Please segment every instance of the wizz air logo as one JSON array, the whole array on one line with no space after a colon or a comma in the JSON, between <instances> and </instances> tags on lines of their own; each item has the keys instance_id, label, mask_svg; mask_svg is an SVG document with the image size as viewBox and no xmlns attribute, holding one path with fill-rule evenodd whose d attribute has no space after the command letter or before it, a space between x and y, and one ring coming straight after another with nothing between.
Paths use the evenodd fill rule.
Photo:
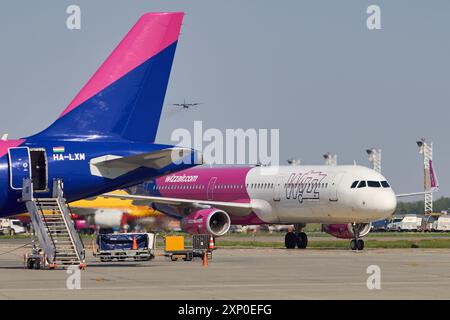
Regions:
<instances>
[{"instance_id":1,"label":"wizz air logo","mask_svg":"<svg viewBox=\"0 0 450 320\"><path fill-rule=\"evenodd\" d=\"M327 175L325 173L317 171L308 171L310 172L295 174L297 173L292 173L289 178L286 185L286 199L297 199L301 204L305 200L320 200L320 189L325 185L323 181Z\"/></svg>"},{"instance_id":2,"label":"wizz air logo","mask_svg":"<svg viewBox=\"0 0 450 320\"><path fill-rule=\"evenodd\" d=\"M175 175L171 175L173 176L168 176L165 178L165 182L196 182L198 178L198 177L196 174L195 176L183 175L179 176Z\"/></svg>"}]
</instances>

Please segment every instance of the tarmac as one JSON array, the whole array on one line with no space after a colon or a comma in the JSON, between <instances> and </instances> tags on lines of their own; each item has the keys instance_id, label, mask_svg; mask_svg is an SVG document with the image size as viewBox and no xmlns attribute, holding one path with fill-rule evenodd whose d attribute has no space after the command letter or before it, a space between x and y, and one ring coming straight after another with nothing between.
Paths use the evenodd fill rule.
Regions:
<instances>
[{"instance_id":1,"label":"tarmac","mask_svg":"<svg viewBox=\"0 0 450 320\"><path fill-rule=\"evenodd\" d=\"M70 274L65 270L26 270L23 265L23 254L29 250L22 248L9 252L20 245L20 241L9 242L0 240L0 299L183 299L371 299L450 299L450 249L369 249L359 252L347 250L251 249L217 249L207 267L203 267L200 259L190 262L181 261L173 262L168 259L159 250L155 259L148 262L117 262L101 263L89 253L87 261L88 265L86 270ZM79 281L72 276L80 275Z\"/></svg>"}]
</instances>

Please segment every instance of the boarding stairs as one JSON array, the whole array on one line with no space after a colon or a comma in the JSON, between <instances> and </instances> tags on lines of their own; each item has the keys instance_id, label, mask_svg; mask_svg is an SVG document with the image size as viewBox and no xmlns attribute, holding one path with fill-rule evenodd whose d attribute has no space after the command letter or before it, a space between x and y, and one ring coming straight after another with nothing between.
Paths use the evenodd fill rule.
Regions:
<instances>
[{"instance_id":1,"label":"boarding stairs","mask_svg":"<svg viewBox=\"0 0 450 320\"><path fill-rule=\"evenodd\" d=\"M52 198L40 198L34 197L33 186L31 179L23 179L22 200L24 202L31 217L33 233L33 252L42 252L45 258L45 262L52 270L58 266L65 266L76 265L83 269L85 268L85 251L83 243L72 221L70 209L63 196L63 182L59 179L53 180L53 193Z\"/></svg>"}]
</instances>

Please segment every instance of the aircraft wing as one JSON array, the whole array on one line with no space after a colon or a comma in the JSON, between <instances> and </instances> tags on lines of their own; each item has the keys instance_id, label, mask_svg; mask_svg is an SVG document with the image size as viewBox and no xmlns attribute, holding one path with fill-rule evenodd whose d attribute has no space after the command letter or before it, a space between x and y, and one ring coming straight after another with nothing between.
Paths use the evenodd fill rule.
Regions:
<instances>
[{"instance_id":1,"label":"aircraft wing","mask_svg":"<svg viewBox=\"0 0 450 320\"><path fill-rule=\"evenodd\" d=\"M69 204L70 210L71 208L72 213L82 216L88 216L95 215L96 210L97 210L96 208L92 208L80 207L73 206Z\"/></svg>"},{"instance_id":2,"label":"aircraft wing","mask_svg":"<svg viewBox=\"0 0 450 320\"><path fill-rule=\"evenodd\" d=\"M124 157L113 155L107 155L92 159L89 161L91 174L97 176L113 179L141 167L160 169L165 167L176 161L180 161L187 155L191 155L192 150L187 148L175 147L132 156Z\"/></svg>"},{"instance_id":3,"label":"aircraft wing","mask_svg":"<svg viewBox=\"0 0 450 320\"><path fill-rule=\"evenodd\" d=\"M407 197L414 196L423 195L431 193L434 193L432 192L416 192L414 193L410 193L400 194L396 194L396 197L400 198L403 197Z\"/></svg>"},{"instance_id":4,"label":"aircraft wing","mask_svg":"<svg viewBox=\"0 0 450 320\"><path fill-rule=\"evenodd\" d=\"M242 216L246 216L252 211L253 207L251 203L222 202L222 201L197 200L193 199L185 199L162 197L152 196L128 195L108 193L101 195L106 198L108 197L139 201L139 203L143 202L160 204L164 204L176 207L197 207L195 208L212 207L217 208L225 211L229 210L233 211L232 215Z\"/></svg>"},{"instance_id":5,"label":"aircraft wing","mask_svg":"<svg viewBox=\"0 0 450 320\"><path fill-rule=\"evenodd\" d=\"M397 194L396 197L408 197L412 196L423 195L433 193L439 190L439 184L435 170L434 170L432 161L430 159L429 163L429 167L428 170L425 170L424 175L424 183L425 191L421 192L417 192L401 194Z\"/></svg>"}]
</instances>

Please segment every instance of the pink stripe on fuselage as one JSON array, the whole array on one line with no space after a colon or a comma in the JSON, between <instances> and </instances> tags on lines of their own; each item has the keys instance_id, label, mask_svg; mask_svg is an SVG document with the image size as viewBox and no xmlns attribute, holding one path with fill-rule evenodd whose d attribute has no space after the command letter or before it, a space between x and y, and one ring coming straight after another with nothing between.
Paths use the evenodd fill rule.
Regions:
<instances>
[{"instance_id":1,"label":"pink stripe on fuselage","mask_svg":"<svg viewBox=\"0 0 450 320\"><path fill-rule=\"evenodd\" d=\"M161 196L165 197L217 201L241 203L249 203L251 199L247 191L246 184L246 179L248 172L252 169L251 167L221 168L196 167L156 179L156 184L159 188L158 191ZM232 224L247 225L255 225L266 224L252 211L248 216L234 216L230 214Z\"/></svg>"},{"instance_id":2,"label":"pink stripe on fuselage","mask_svg":"<svg viewBox=\"0 0 450 320\"><path fill-rule=\"evenodd\" d=\"M66 114L116 81L131 71L175 42L178 38L184 13L180 12L172 13L148 13L143 15L122 41L82 89L60 116L60 117Z\"/></svg>"},{"instance_id":3,"label":"pink stripe on fuselage","mask_svg":"<svg viewBox=\"0 0 450 320\"><path fill-rule=\"evenodd\" d=\"M23 144L26 140L24 139L20 139L18 140L8 140L4 141L0 140L0 157L2 157L8 153L8 149L10 148L17 147Z\"/></svg>"},{"instance_id":4,"label":"pink stripe on fuselage","mask_svg":"<svg viewBox=\"0 0 450 320\"><path fill-rule=\"evenodd\" d=\"M248 203L250 199L245 186L247 173L251 170L251 167L225 168L205 168L193 168L185 170L156 179L156 183L159 188L159 194L164 197L173 197L189 199L220 201Z\"/></svg>"}]
</instances>

